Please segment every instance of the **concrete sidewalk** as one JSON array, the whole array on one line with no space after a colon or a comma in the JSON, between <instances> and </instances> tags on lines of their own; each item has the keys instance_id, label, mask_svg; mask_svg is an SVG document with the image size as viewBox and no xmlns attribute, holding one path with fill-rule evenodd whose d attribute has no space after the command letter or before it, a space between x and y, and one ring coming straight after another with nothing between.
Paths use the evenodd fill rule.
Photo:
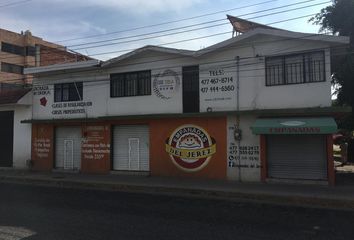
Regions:
<instances>
[{"instance_id":1,"label":"concrete sidewalk","mask_svg":"<svg viewBox=\"0 0 354 240\"><path fill-rule=\"evenodd\" d=\"M22 171L14 170L0 170L0 182L43 185L48 186L75 188L95 189L113 191L140 192L158 194L171 194L181 196L209 198L218 198L241 201L259 201L269 203L299 205L304 206L334 208L349 209L354 210L354 186L337 186L333 187L321 185L308 185L276 183L245 183L211 180L183 179L167 177L134 176L113 174L107 175L76 174L70 173Z\"/></svg>"}]
</instances>

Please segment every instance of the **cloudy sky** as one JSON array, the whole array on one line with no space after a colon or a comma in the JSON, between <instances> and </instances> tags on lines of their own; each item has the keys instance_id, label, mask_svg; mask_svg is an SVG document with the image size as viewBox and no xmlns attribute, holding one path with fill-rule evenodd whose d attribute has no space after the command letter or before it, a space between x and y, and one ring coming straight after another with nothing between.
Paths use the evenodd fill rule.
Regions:
<instances>
[{"instance_id":1,"label":"cloudy sky","mask_svg":"<svg viewBox=\"0 0 354 240\"><path fill-rule=\"evenodd\" d=\"M15 32L20 32L24 30L30 30L32 34L41 38L64 45L71 49L104 61L148 44L185 49L198 50L231 37L232 28L226 19L226 14L237 16L264 24L276 23L271 25L272 26L289 30L313 33L318 33L318 27L308 23L309 15L317 13L324 7L331 4L329 0L180 0L0 0L0 27Z\"/></svg>"}]
</instances>

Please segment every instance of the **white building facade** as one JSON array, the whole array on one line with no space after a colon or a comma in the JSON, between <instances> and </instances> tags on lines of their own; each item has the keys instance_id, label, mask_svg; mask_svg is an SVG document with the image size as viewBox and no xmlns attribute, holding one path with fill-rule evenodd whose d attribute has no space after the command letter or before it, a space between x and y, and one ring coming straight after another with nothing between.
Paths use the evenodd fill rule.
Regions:
<instances>
[{"instance_id":1,"label":"white building facade","mask_svg":"<svg viewBox=\"0 0 354 240\"><path fill-rule=\"evenodd\" d=\"M331 149L331 134L337 130L333 116L342 110L331 107L331 72L330 67L331 53L348 43L348 38L291 32L282 30L257 28L236 37L198 51L191 51L151 46L147 46L105 62L92 61L70 64L25 69L26 73L35 75L33 83L33 117L22 122L32 123L32 158L35 168L45 170L55 169L76 170L87 172L102 172L119 171L142 172L153 175L223 179L243 181L264 181L276 179L322 181L334 183L334 173Z\"/></svg>"},{"instance_id":2,"label":"white building facade","mask_svg":"<svg viewBox=\"0 0 354 240\"><path fill-rule=\"evenodd\" d=\"M0 92L0 148L1 155L0 162L0 168L12 168L23 169L28 168L31 158L31 126L27 124L23 124L20 122L24 119L28 119L32 117L32 94L29 89L3 89Z\"/></svg>"}]
</instances>

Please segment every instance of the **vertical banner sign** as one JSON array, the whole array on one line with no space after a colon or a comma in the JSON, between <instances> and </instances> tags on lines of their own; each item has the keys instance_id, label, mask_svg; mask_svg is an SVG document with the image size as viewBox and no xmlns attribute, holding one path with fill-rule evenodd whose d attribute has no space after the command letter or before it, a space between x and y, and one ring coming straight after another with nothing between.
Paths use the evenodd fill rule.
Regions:
<instances>
[{"instance_id":1,"label":"vertical banner sign","mask_svg":"<svg viewBox=\"0 0 354 240\"><path fill-rule=\"evenodd\" d=\"M206 130L198 126L194 125L183 125L174 130L174 131L166 141L165 151L169 154L172 161L178 168L184 171L189 172L195 172L200 170L204 168L209 162L212 156L212 155L216 153L216 144L214 139L210 137Z\"/></svg>"},{"instance_id":2,"label":"vertical banner sign","mask_svg":"<svg viewBox=\"0 0 354 240\"><path fill-rule=\"evenodd\" d=\"M223 66L207 65L200 65L200 108L202 112L211 111L216 111L235 110L236 102L236 68L233 63L229 66Z\"/></svg>"}]
</instances>

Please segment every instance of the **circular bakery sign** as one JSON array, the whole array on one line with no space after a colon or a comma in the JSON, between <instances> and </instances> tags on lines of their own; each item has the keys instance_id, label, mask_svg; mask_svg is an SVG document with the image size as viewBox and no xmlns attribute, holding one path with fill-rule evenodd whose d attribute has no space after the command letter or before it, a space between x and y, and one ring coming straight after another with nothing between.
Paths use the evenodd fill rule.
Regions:
<instances>
[{"instance_id":1,"label":"circular bakery sign","mask_svg":"<svg viewBox=\"0 0 354 240\"><path fill-rule=\"evenodd\" d=\"M174 70L167 69L162 72L155 75L153 82L153 90L156 96L164 100L166 100L172 98L175 93L178 92L180 84L180 79L177 72L173 71Z\"/></svg>"},{"instance_id":2,"label":"circular bakery sign","mask_svg":"<svg viewBox=\"0 0 354 240\"><path fill-rule=\"evenodd\" d=\"M216 146L215 141L207 132L207 131L200 127L195 125L183 125L174 130L174 131L166 141L166 152L169 154L172 161L178 168L184 171L191 172L199 171L207 165L211 159L212 155L216 153Z\"/></svg>"}]
</instances>

